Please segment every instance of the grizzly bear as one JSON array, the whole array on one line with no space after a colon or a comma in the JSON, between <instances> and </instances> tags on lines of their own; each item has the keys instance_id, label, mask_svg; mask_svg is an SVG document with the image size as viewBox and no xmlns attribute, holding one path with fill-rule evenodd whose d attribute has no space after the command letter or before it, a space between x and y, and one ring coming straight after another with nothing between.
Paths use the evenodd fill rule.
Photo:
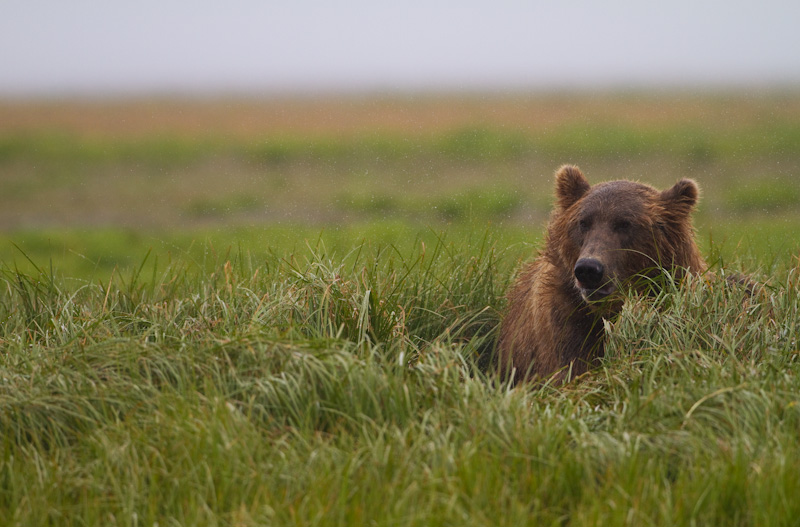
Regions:
<instances>
[{"instance_id":1,"label":"grizzly bear","mask_svg":"<svg viewBox=\"0 0 800 527\"><path fill-rule=\"evenodd\" d=\"M701 273L707 268L695 242L691 216L700 192L694 180L683 179L667 190L659 191L646 184L624 180L605 182L591 186L577 166L564 165L555 174L556 203L548 225L544 248L536 259L523 268L508 294L508 311L501 325L498 346L499 367L502 373L517 382L534 379L564 382L589 370L604 354L604 318L608 319L618 313L622 305L621 292L628 288L636 288L656 281L641 278L647 276L654 278L665 270L678 279L686 272Z\"/></svg>"}]
</instances>

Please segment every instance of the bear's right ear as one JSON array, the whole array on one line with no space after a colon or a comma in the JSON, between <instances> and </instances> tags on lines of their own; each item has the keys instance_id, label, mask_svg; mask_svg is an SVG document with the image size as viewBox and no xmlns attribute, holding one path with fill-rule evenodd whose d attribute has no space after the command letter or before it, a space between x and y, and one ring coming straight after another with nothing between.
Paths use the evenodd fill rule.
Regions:
<instances>
[{"instance_id":1,"label":"bear's right ear","mask_svg":"<svg viewBox=\"0 0 800 527\"><path fill-rule=\"evenodd\" d=\"M577 201L590 190L590 185L579 168L573 165L563 165L556 173L556 195L558 207L563 210L568 208Z\"/></svg>"}]
</instances>

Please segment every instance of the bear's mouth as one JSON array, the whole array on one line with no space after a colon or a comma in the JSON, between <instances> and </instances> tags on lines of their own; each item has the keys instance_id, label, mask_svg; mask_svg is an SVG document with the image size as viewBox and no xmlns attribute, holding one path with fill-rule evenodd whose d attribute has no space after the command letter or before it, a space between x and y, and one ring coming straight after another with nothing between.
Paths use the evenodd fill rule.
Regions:
<instances>
[{"instance_id":1,"label":"bear's mouth","mask_svg":"<svg viewBox=\"0 0 800 527\"><path fill-rule=\"evenodd\" d=\"M594 302L603 300L614 292L616 288L613 282L609 281L601 287L592 289L584 287L578 281L577 286L582 298L587 302Z\"/></svg>"}]
</instances>

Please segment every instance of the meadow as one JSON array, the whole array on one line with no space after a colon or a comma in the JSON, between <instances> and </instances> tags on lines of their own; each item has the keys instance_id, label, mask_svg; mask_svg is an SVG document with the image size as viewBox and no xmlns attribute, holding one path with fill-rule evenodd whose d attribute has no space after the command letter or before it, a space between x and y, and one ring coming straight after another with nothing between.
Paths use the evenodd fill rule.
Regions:
<instances>
[{"instance_id":1,"label":"meadow","mask_svg":"<svg viewBox=\"0 0 800 527\"><path fill-rule=\"evenodd\" d=\"M6 525L795 525L800 511L800 370L798 347L800 191L800 97L796 93L423 95L258 100L0 101L0 523ZM520 263L535 254L551 204L552 172L563 162L579 163L591 181L632 177L664 188L682 176L696 179L704 191L696 219L699 242L715 274L673 285L654 297L630 296L620 317L606 322L609 349L601 367L567 386L510 387L493 373L491 362L506 289ZM765 286L751 297L719 276L743 270Z\"/></svg>"}]
</instances>

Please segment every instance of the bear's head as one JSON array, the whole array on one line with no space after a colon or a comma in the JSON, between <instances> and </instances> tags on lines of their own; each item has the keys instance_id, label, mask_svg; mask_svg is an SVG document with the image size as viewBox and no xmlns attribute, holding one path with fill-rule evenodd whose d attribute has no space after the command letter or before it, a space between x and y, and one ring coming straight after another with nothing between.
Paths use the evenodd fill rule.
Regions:
<instances>
[{"instance_id":1,"label":"bear's head","mask_svg":"<svg viewBox=\"0 0 800 527\"><path fill-rule=\"evenodd\" d=\"M570 274L571 280L583 300L592 304L605 299L637 275L657 273L660 268L674 269L678 274L686 269L696 272L702 271L705 265L695 243L691 215L699 196L698 186L693 180L683 179L667 190L659 191L647 185L632 181L620 180L590 185L578 167L566 164L556 172L556 206L548 233L548 249L558 261L558 266Z\"/></svg>"}]
</instances>

